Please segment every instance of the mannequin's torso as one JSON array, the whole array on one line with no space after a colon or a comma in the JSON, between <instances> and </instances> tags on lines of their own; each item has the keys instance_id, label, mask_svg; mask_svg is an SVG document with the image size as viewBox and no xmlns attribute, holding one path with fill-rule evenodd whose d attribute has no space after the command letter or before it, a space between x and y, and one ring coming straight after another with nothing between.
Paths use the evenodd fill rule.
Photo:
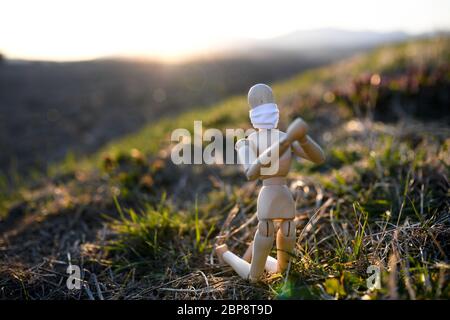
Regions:
<instances>
[{"instance_id":1,"label":"mannequin's torso","mask_svg":"<svg viewBox=\"0 0 450 320\"><path fill-rule=\"evenodd\" d=\"M250 142L250 147L253 148L257 156L261 154L272 145L278 142L278 141L287 134L277 129L259 129L258 131L254 132L247 137ZM272 173L266 175L262 174L259 178L263 180L273 177L286 177L289 172L292 160L292 155L291 148L283 154L279 156L278 169Z\"/></svg>"},{"instance_id":2,"label":"mannequin's torso","mask_svg":"<svg viewBox=\"0 0 450 320\"><path fill-rule=\"evenodd\" d=\"M292 160L292 152L289 148L285 153L279 156L278 167L268 174L263 174L259 177L263 182L263 186L259 194L257 204L258 220L268 219L272 220L285 219L293 219L295 216L295 204L291 193L286 184L285 178L289 172ZM261 129L247 136L251 146L257 155L259 155L272 145L280 140L280 139L287 134L277 129Z\"/></svg>"}]
</instances>

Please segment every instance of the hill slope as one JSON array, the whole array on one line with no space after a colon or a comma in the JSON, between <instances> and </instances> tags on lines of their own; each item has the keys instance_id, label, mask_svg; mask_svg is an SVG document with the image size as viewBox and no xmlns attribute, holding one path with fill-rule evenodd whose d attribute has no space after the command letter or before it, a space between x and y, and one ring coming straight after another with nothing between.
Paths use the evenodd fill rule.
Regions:
<instances>
[{"instance_id":1,"label":"hill slope","mask_svg":"<svg viewBox=\"0 0 450 320\"><path fill-rule=\"evenodd\" d=\"M277 53L256 59L242 55L227 56L198 60L177 64L170 64L141 60L116 59L53 63L46 62L6 61L0 64L0 155L0 171L6 172L12 167L23 173L35 168L46 169L46 164L63 160L68 151L81 155L91 154L107 143L125 134L135 132L148 123L158 121L161 116L170 116L189 110L192 106L212 104L251 85L257 79L264 81L274 81L329 62L339 56L320 57L295 53Z\"/></svg>"},{"instance_id":2,"label":"hill slope","mask_svg":"<svg viewBox=\"0 0 450 320\"><path fill-rule=\"evenodd\" d=\"M297 238L296 255L287 275L271 275L255 286L240 279L230 268L220 265L213 253L214 244L226 242L233 251L242 254L252 239L256 223L255 202L259 188L257 183L245 181L237 166L174 166L170 159L170 134L174 128L192 128L193 120L202 120L204 127L229 128L248 127L246 96L236 96L208 109L200 109L150 125L138 133L113 142L89 159L69 160L53 168L51 175L0 200L4 219L0 225L0 294L2 298L162 299L173 298L199 299L222 298L359 298L370 299L397 298L449 298L450 215L449 190L450 140L448 116L450 73L450 40L433 39L382 48L337 64L306 72L292 79L273 86L282 114L280 125L282 129L295 117L302 116L311 125L311 135L319 141L327 153L326 165L316 166L303 161L295 165L289 177L289 186L297 200ZM79 265L83 271L83 290L67 290L65 283L68 263ZM367 268L372 264L381 269L381 289L373 291L366 289Z\"/></svg>"}]
</instances>

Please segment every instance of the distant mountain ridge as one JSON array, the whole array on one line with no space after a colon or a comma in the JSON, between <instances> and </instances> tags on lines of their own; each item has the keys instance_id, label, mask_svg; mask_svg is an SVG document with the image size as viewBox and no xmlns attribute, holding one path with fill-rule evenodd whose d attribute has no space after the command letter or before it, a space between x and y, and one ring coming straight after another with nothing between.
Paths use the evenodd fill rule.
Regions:
<instances>
[{"instance_id":1,"label":"distant mountain ridge","mask_svg":"<svg viewBox=\"0 0 450 320\"><path fill-rule=\"evenodd\" d=\"M301 30L292 32L284 35L261 41L258 45L265 47L293 50L308 50L333 47L338 48L360 48L376 46L382 44L407 40L411 35L401 31L386 32L366 31L352 31L340 29L328 28L323 29Z\"/></svg>"},{"instance_id":2,"label":"distant mountain ridge","mask_svg":"<svg viewBox=\"0 0 450 320\"><path fill-rule=\"evenodd\" d=\"M432 34L425 34L414 36L405 32L401 31L381 32L368 30L364 31L355 31L333 28L320 28L322 29L299 30L288 33L267 39L239 39L225 43L214 51L214 55L223 57L238 56L257 57L262 58L273 55L300 55L306 58L316 57L329 58L344 57L354 52L368 50L381 45L390 44L405 41L414 37L423 37L432 36Z\"/></svg>"}]
</instances>

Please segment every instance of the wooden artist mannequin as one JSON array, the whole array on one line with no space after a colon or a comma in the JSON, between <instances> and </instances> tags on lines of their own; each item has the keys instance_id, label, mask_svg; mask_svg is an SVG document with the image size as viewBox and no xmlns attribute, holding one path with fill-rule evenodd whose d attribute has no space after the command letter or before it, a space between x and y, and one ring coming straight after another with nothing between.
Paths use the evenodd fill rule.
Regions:
<instances>
[{"instance_id":1,"label":"wooden artist mannequin","mask_svg":"<svg viewBox=\"0 0 450 320\"><path fill-rule=\"evenodd\" d=\"M249 180L262 179L263 185L258 196L257 205L258 228L253 241L249 248L242 258L229 251L226 244L218 245L215 250L220 260L228 264L243 278L254 282L260 279L264 270L271 273L284 272L288 265L294 250L296 238L295 211L295 205L293 197L286 183L286 177L290 169L293 154L318 164L323 163L325 158L322 149L307 134L308 128L305 122L299 118L292 122L285 133L277 129L278 121L278 108L274 101L273 93L270 87L264 84L256 84L249 90L248 101L250 108L250 118L253 125L257 130L244 139L239 140L235 146L246 175ZM269 255L273 245L276 232L277 260Z\"/></svg>"}]
</instances>

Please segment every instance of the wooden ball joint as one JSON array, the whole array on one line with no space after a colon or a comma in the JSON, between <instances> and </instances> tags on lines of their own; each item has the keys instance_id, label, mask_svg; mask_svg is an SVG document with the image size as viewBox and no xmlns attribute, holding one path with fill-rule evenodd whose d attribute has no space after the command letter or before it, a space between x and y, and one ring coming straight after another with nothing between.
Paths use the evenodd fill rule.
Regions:
<instances>
[{"instance_id":1,"label":"wooden ball joint","mask_svg":"<svg viewBox=\"0 0 450 320\"><path fill-rule=\"evenodd\" d=\"M258 226L252 243L241 258L229 250L226 244L218 245L215 249L220 261L229 265L243 278L254 282L260 280L265 270L270 273L281 273L285 271L293 254L296 240L295 205L293 197L287 186L286 176L289 172L293 155L320 164L324 162L325 158L323 150L312 138L307 135L308 126L300 117L290 124L285 133L277 129L279 113L271 88L264 84L257 84L250 88L248 95L248 101L250 108L249 116L253 126L257 131L238 141L235 146L239 159L243 166L246 177L250 180L261 179L263 185L258 196L257 207ZM269 255L273 245L274 238L276 237L277 259Z\"/></svg>"}]
</instances>

